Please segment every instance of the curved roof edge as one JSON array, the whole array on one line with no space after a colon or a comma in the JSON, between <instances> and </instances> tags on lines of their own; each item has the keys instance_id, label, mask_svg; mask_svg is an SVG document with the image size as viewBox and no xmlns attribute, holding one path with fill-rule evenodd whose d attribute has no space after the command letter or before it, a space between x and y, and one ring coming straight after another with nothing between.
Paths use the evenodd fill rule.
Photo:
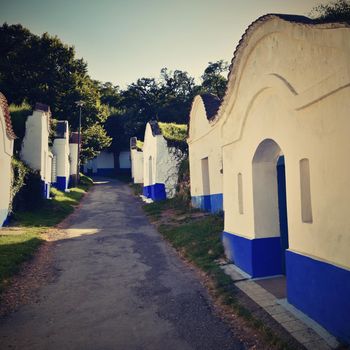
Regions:
<instances>
[{"instance_id":1,"label":"curved roof edge","mask_svg":"<svg viewBox=\"0 0 350 350\"><path fill-rule=\"evenodd\" d=\"M14 132L12 127L12 123L8 106L8 103L6 98L0 91L0 106L2 109L4 115L6 128L6 133L9 139L16 139L17 137Z\"/></svg>"},{"instance_id":2,"label":"curved roof edge","mask_svg":"<svg viewBox=\"0 0 350 350\"><path fill-rule=\"evenodd\" d=\"M162 133L157 120L151 120L148 122L151 128L152 134L154 136L162 135Z\"/></svg>"},{"instance_id":3,"label":"curved roof edge","mask_svg":"<svg viewBox=\"0 0 350 350\"><path fill-rule=\"evenodd\" d=\"M305 16L284 14L278 14L270 13L262 16L258 18L249 25L242 36L234 52L229 69L228 78L225 94L216 114L210 119L210 122L215 122L220 118L224 111L232 88L234 86L241 58L249 40L255 31L264 24L274 19L278 19L286 22L304 26L311 26L315 28L327 29L338 28L349 28L350 25L344 22L324 22L311 19Z\"/></svg>"},{"instance_id":4,"label":"curved roof edge","mask_svg":"<svg viewBox=\"0 0 350 350\"><path fill-rule=\"evenodd\" d=\"M205 108L207 119L210 120L216 115L219 109L221 104L221 100L215 95L209 93L205 93L199 95L203 102Z\"/></svg>"}]
</instances>

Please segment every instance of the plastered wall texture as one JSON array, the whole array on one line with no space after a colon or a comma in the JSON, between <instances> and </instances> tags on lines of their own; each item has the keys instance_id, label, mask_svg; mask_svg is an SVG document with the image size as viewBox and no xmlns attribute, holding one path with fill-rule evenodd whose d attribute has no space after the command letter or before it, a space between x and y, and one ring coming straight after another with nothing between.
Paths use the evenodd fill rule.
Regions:
<instances>
[{"instance_id":1,"label":"plastered wall texture","mask_svg":"<svg viewBox=\"0 0 350 350\"><path fill-rule=\"evenodd\" d=\"M39 104L34 111L32 115L28 116L26 123L25 136L23 140L20 156L23 161L31 168L39 171L43 182L43 186L44 196L49 197L49 187L51 182L52 172L52 160L53 156L49 149L48 143L50 127L50 120L51 114L48 106ZM40 109L42 105L44 109Z\"/></svg>"},{"instance_id":2,"label":"plastered wall texture","mask_svg":"<svg viewBox=\"0 0 350 350\"><path fill-rule=\"evenodd\" d=\"M102 151L98 156L93 159L88 161L84 166L84 172L86 173L90 173L96 175L102 176L106 176L114 174L115 170L114 169L114 156L112 152L104 151Z\"/></svg>"},{"instance_id":3,"label":"plastered wall texture","mask_svg":"<svg viewBox=\"0 0 350 350\"><path fill-rule=\"evenodd\" d=\"M142 184L143 182L143 152L137 148L136 144L137 142L136 136L130 139L130 147L131 167L131 175L134 183L137 184Z\"/></svg>"},{"instance_id":4,"label":"plastered wall texture","mask_svg":"<svg viewBox=\"0 0 350 350\"><path fill-rule=\"evenodd\" d=\"M164 185L164 188L166 198L173 198L176 192L176 188L178 179L178 171L182 156L177 149L168 147L166 140L160 132L152 132L152 128L150 123L147 123L145 131L143 150L143 155L144 159L143 166L143 175L144 187L155 186L157 192L159 187L161 192Z\"/></svg>"},{"instance_id":5,"label":"plastered wall texture","mask_svg":"<svg viewBox=\"0 0 350 350\"><path fill-rule=\"evenodd\" d=\"M190 154L195 155L191 162L191 182L193 194L200 188L199 168L194 163L205 154L199 154L199 149L207 147L206 153L213 152L210 145L217 139L221 145L223 165L223 190L225 217L225 229L223 239L228 256L238 265L252 275L268 275L275 271L284 272L279 266L286 255L285 270L288 288L288 300L343 340L350 342L350 301L346 295L350 295L350 219L348 207L350 200L350 164L347 160L350 147L349 131L350 127L350 27L341 23L317 24L304 17L281 15L268 15L260 18L251 25L244 34L235 52L230 71L226 94L215 117L209 123L195 124L195 129L189 140ZM284 155L287 225L288 229L287 250L281 249L281 216L280 191L276 167L279 158ZM192 109L200 109L195 118L204 119L202 102L197 98Z\"/></svg>"},{"instance_id":6,"label":"plastered wall texture","mask_svg":"<svg viewBox=\"0 0 350 350\"><path fill-rule=\"evenodd\" d=\"M0 95L0 170L1 168L0 175L0 228L7 218L11 194L11 161L13 153L13 141L16 137L12 129L11 121L6 98L1 92Z\"/></svg>"},{"instance_id":7,"label":"plastered wall texture","mask_svg":"<svg viewBox=\"0 0 350 350\"><path fill-rule=\"evenodd\" d=\"M70 174L70 159L69 130L68 121L59 121L62 132L58 133L53 141L52 152L56 160L56 178L55 187L62 191L64 191L68 189Z\"/></svg>"},{"instance_id":8,"label":"plastered wall texture","mask_svg":"<svg viewBox=\"0 0 350 350\"><path fill-rule=\"evenodd\" d=\"M213 108L207 109L214 105L214 111L217 110L219 100L217 97L207 95L205 96L196 96L193 102L190 114L190 121L189 136L187 141L189 146L190 175L192 204L205 210L214 212L224 209L222 204L223 178L222 170L223 168L221 135L219 128L212 128L210 120L213 116ZM208 178L209 186L205 185L203 163L203 159L207 159L208 171ZM214 206L213 199L220 197L220 204Z\"/></svg>"}]
</instances>

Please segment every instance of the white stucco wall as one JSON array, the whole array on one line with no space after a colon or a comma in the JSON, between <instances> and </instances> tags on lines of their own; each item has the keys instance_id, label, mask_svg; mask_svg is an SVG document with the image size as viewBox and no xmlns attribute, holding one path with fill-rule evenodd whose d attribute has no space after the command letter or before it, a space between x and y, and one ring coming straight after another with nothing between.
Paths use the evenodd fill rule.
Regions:
<instances>
[{"instance_id":1,"label":"white stucco wall","mask_svg":"<svg viewBox=\"0 0 350 350\"><path fill-rule=\"evenodd\" d=\"M53 142L52 151L53 154L56 158L56 176L64 177L68 179L69 179L70 173L70 158L69 160L70 154L69 135L69 131L68 124L67 122L67 131L64 136L64 138L55 138Z\"/></svg>"},{"instance_id":2,"label":"white stucco wall","mask_svg":"<svg viewBox=\"0 0 350 350\"><path fill-rule=\"evenodd\" d=\"M22 145L20 156L23 161L30 167L35 170L39 170L43 181L50 183L51 181L51 166L49 165L51 161L48 142L49 134L49 127L50 113L39 110L35 110L32 115L28 116L26 123L26 130Z\"/></svg>"},{"instance_id":3,"label":"white stucco wall","mask_svg":"<svg viewBox=\"0 0 350 350\"><path fill-rule=\"evenodd\" d=\"M0 98L4 100L1 101L0 110L0 227L2 226L8 215L9 204L10 200L11 190L11 162L13 151L13 137L10 137L7 132L6 127L5 115L7 106L7 102L5 98L1 94Z\"/></svg>"},{"instance_id":4,"label":"white stucco wall","mask_svg":"<svg viewBox=\"0 0 350 350\"><path fill-rule=\"evenodd\" d=\"M276 223L271 222L269 215L261 216L264 201L254 192L269 187L269 162L276 162L277 153L273 161L268 146L259 150L263 153L255 155L260 143L269 138L276 142L285 158L289 239L289 249L343 267L350 268L350 221L348 206L350 199L350 164L347 160L350 147L349 131L350 127L350 29L339 24L314 26L292 23L271 17L262 24L258 23L248 31L241 47L237 50L233 68L230 74L227 93L216 120L212 124L210 133L222 141L223 153L223 185L225 216L225 231L248 237L271 237L279 235ZM310 170L310 183L312 222L302 222L300 161L308 158ZM239 212L237 174L242 174L243 213ZM260 176L257 181L252 172L261 170L265 180ZM199 168L191 164L191 182L193 173ZM190 144L191 152L200 152ZM272 191L264 195L274 197ZM200 185L196 181L193 190Z\"/></svg>"},{"instance_id":5,"label":"white stucco wall","mask_svg":"<svg viewBox=\"0 0 350 350\"><path fill-rule=\"evenodd\" d=\"M77 174L78 158L78 144L76 143L71 143L69 144L69 148L70 170L70 175L75 175Z\"/></svg>"},{"instance_id":6,"label":"white stucco wall","mask_svg":"<svg viewBox=\"0 0 350 350\"><path fill-rule=\"evenodd\" d=\"M153 136L150 124L147 123L145 131L143 150L143 155L144 159L143 166L143 172L144 186L153 185L157 183L164 184L167 197L171 198L175 195L178 178L178 170L180 161L180 157L174 154L174 149L168 147L166 141L162 135Z\"/></svg>"},{"instance_id":7,"label":"white stucco wall","mask_svg":"<svg viewBox=\"0 0 350 350\"><path fill-rule=\"evenodd\" d=\"M131 149L130 153L131 155L131 170L132 176L134 183L143 183L143 152L136 149Z\"/></svg>"},{"instance_id":8,"label":"white stucco wall","mask_svg":"<svg viewBox=\"0 0 350 350\"><path fill-rule=\"evenodd\" d=\"M98 156L93 159L88 161L84 166L84 171L87 173L88 169L92 169L93 174L97 173L98 169L114 169L114 156L112 152L102 151Z\"/></svg>"},{"instance_id":9,"label":"white stucco wall","mask_svg":"<svg viewBox=\"0 0 350 350\"><path fill-rule=\"evenodd\" d=\"M222 171L223 167L222 154L222 141L219 127L213 127L207 117L206 111L201 96L196 96L193 103L190 115L190 125L188 142L189 148L190 177L191 187L191 196L201 196L205 194L218 194L223 192L223 176ZM209 177L210 189L209 193L205 193L202 172L202 159L204 159L208 157Z\"/></svg>"}]
</instances>

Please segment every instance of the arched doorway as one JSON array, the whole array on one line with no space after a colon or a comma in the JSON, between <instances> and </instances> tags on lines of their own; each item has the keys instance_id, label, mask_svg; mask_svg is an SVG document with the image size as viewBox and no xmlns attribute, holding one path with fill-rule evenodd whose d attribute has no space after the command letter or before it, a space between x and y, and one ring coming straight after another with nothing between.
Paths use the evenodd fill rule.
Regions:
<instances>
[{"instance_id":1,"label":"arched doorway","mask_svg":"<svg viewBox=\"0 0 350 350\"><path fill-rule=\"evenodd\" d=\"M288 223L286 199L285 165L283 152L277 143L271 139L266 139L259 144L253 158L253 185L254 207L254 225L256 238L263 238L280 237L280 252L271 252L275 258L273 262L277 271L285 274L285 251L288 247Z\"/></svg>"}]
</instances>

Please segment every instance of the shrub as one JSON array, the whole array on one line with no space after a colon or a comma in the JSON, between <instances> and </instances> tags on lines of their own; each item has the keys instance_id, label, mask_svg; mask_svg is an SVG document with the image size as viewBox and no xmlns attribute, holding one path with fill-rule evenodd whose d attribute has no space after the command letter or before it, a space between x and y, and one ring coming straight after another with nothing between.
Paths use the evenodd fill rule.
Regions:
<instances>
[{"instance_id":1,"label":"shrub","mask_svg":"<svg viewBox=\"0 0 350 350\"><path fill-rule=\"evenodd\" d=\"M14 193L12 203L12 211L35 209L41 206L44 200L43 195L43 183L41 179L40 172L35 170L30 169L21 162L17 160L15 162L13 182L13 192L15 188L16 193Z\"/></svg>"}]
</instances>

